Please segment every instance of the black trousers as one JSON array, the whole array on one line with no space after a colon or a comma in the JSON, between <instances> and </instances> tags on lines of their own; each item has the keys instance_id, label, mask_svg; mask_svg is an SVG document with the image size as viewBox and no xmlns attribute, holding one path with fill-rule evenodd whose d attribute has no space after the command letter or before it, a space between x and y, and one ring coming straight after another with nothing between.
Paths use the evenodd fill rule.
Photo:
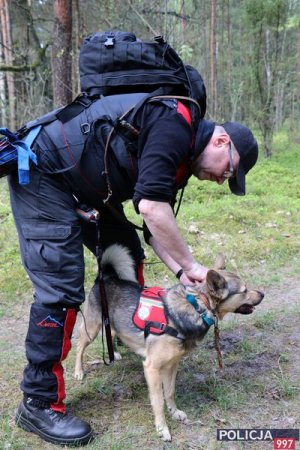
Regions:
<instances>
[{"instance_id":1,"label":"black trousers","mask_svg":"<svg viewBox=\"0 0 300 450\"><path fill-rule=\"evenodd\" d=\"M47 400L59 410L63 410L64 388L62 362L71 347L71 337L78 308L85 298L84 285L84 268L83 245L85 245L95 254L96 234L95 225L81 221L76 212L76 203L62 176L43 173L33 167L31 172L30 185L20 186L16 175L10 175L9 180L12 209L18 233L23 264L32 282L34 290L34 302L32 306L26 343L26 353L28 361L21 387L25 394ZM113 243L121 243L129 248L138 268L142 262L144 255L136 230L117 220L108 209L104 208L101 212L101 240L104 248ZM119 212L123 214L122 205L118 205Z\"/></svg>"}]
</instances>

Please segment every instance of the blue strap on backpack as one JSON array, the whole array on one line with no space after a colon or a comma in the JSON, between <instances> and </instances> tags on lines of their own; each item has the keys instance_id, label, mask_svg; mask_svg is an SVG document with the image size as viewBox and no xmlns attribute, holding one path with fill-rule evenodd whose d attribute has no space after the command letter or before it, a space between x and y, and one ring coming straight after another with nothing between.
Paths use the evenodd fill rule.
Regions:
<instances>
[{"instance_id":1,"label":"blue strap on backpack","mask_svg":"<svg viewBox=\"0 0 300 450\"><path fill-rule=\"evenodd\" d=\"M0 165L3 165L0 172L6 175L12 171L17 163L19 184L24 185L28 184L30 180L29 175L29 171L30 159L37 166L37 156L32 152L31 147L41 128L41 124L31 129L27 135L22 139L20 139L17 133L12 133L8 128L0 128L0 134L4 135L7 139L3 142L4 146L0 146ZM7 170L4 166L7 165Z\"/></svg>"}]
</instances>

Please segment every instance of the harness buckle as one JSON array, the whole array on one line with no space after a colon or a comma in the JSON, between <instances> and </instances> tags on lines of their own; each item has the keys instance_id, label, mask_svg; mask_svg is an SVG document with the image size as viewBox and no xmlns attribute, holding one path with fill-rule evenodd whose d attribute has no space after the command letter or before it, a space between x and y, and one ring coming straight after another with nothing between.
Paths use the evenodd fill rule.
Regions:
<instances>
[{"instance_id":1,"label":"harness buckle","mask_svg":"<svg viewBox=\"0 0 300 450\"><path fill-rule=\"evenodd\" d=\"M85 135L90 133L91 127L89 123L82 123L80 126L82 134L84 134Z\"/></svg>"}]
</instances>

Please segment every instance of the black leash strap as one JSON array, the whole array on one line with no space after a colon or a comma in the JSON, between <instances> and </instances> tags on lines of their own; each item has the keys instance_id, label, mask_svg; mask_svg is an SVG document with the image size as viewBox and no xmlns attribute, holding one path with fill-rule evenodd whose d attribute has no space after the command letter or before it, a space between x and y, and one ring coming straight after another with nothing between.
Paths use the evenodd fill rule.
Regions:
<instances>
[{"instance_id":1,"label":"black leash strap","mask_svg":"<svg viewBox=\"0 0 300 450\"><path fill-rule=\"evenodd\" d=\"M106 294L105 285L103 277L103 272L101 263L102 257L101 237L100 228L100 216L98 212L95 217L96 229L97 237L96 252L96 256L98 265L99 281L99 292L101 304L102 312L102 331L104 325L109 358L109 364L112 364L114 361L114 352L111 331L109 315L107 299ZM103 354L103 360L106 365L108 364L105 359Z\"/></svg>"}]
</instances>

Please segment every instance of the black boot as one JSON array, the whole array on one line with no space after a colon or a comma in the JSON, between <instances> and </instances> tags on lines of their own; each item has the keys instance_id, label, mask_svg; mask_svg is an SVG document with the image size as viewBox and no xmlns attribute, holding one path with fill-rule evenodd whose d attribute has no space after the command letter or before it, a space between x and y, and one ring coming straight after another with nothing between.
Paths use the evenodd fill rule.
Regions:
<instances>
[{"instance_id":1,"label":"black boot","mask_svg":"<svg viewBox=\"0 0 300 450\"><path fill-rule=\"evenodd\" d=\"M90 425L86 422L67 413L60 413L53 410L50 407L46 408L31 405L31 399L27 397L27 401L22 401L20 404L16 414L16 424L23 429L36 434L45 441L55 444L65 445L82 446L86 444L92 440L92 431Z\"/></svg>"}]
</instances>

